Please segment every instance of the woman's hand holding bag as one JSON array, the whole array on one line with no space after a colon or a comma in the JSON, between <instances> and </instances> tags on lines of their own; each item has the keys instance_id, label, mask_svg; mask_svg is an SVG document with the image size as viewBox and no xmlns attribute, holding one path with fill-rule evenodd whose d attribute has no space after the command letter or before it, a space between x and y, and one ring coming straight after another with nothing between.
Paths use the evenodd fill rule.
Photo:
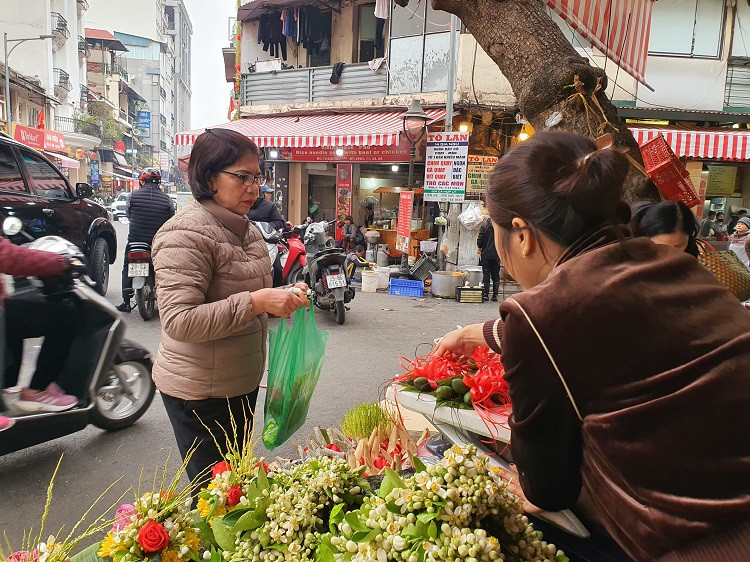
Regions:
<instances>
[{"instance_id":1,"label":"woman's hand holding bag","mask_svg":"<svg viewBox=\"0 0 750 562\"><path fill-rule=\"evenodd\" d=\"M248 294L253 307L253 314L258 315L265 313L284 318L289 318L293 312L303 307L310 307L310 302L303 292L307 290L307 286L298 286L303 291L302 294L285 289L277 288L266 288Z\"/></svg>"}]
</instances>

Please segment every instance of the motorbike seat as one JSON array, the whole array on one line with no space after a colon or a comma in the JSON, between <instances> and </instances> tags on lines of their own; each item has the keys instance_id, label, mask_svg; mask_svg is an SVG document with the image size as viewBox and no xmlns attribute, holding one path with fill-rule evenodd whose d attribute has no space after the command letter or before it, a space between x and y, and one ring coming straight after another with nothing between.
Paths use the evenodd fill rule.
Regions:
<instances>
[{"instance_id":1,"label":"motorbike seat","mask_svg":"<svg viewBox=\"0 0 750 562\"><path fill-rule=\"evenodd\" d=\"M151 251L151 244L146 242L129 242L126 247L126 252L137 251L147 252L150 253Z\"/></svg>"}]
</instances>

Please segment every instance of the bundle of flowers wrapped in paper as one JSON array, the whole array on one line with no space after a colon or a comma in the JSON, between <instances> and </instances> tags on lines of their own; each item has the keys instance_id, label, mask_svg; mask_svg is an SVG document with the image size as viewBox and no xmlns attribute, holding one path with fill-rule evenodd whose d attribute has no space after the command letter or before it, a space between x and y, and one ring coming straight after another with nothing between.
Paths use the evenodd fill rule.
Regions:
<instances>
[{"instance_id":1,"label":"bundle of flowers wrapped in paper","mask_svg":"<svg viewBox=\"0 0 750 562\"><path fill-rule=\"evenodd\" d=\"M179 481L185 470L185 463L165 488L166 468L160 486L154 485L152 491L145 493L138 493L133 504L124 504L117 511L113 525L100 544L98 550L98 556L116 562L138 562L157 556L164 562L174 562L191 560L199 562L204 551L201 546L201 530L196 525L195 513L191 508L190 486L178 492Z\"/></svg>"},{"instance_id":2,"label":"bundle of flowers wrapped in paper","mask_svg":"<svg viewBox=\"0 0 750 562\"><path fill-rule=\"evenodd\" d=\"M423 468L414 476L403 481L395 472L389 472L377 495L367 497L361 508L348 512L343 505L335 507L329 518L331 533L321 537L319 560L376 561L471 561L475 562L495 560L530 561L568 561L563 553L542 540L542 535L534 529L523 514L521 501L507 490L507 486L488 464L486 457L477 455L475 447L458 448L454 446L438 465ZM493 536L483 525L495 521L498 532Z\"/></svg>"}]
</instances>

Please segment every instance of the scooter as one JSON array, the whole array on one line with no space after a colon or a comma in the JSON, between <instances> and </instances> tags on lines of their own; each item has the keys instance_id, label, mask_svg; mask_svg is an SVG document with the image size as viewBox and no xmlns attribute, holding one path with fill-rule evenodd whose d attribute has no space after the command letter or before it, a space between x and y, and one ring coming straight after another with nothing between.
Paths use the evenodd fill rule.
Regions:
<instances>
[{"instance_id":1,"label":"scooter","mask_svg":"<svg viewBox=\"0 0 750 562\"><path fill-rule=\"evenodd\" d=\"M296 284L304 281L304 269L307 265L306 250L300 238L303 226L294 227L289 231L283 232L273 229L267 222L252 222L261 233L267 246L272 266L272 273L274 280L274 287L278 287Z\"/></svg>"},{"instance_id":2,"label":"scooter","mask_svg":"<svg viewBox=\"0 0 750 562\"><path fill-rule=\"evenodd\" d=\"M146 321L150 320L155 316L156 306L155 275L151 259L151 245L144 242L130 242L125 250L128 261L128 275L132 280L132 286L135 293L135 298L140 316Z\"/></svg>"},{"instance_id":3,"label":"scooter","mask_svg":"<svg viewBox=\"0 0 750 562\"><path fill-rule=\"evenodd\" d=\"M356 296L345 268L346 257L343 250L334 246L332 239L326 236L326 231L336 221L322 221L310 224L305 228L304 239L308 265L306 270L305 281L314 292L314 304L323 310L335 312L336 322L341 325L345 323L346 305Z\"/></svg>"},{"instance_id":4,"label":"scooter","mask_svg":"<svg viewBox=\"0 0 750 562\"><path fill-rule=\"evenodd\" d=\"M40 291L45 298L70 299L81 315L81 327L76 335L67 361L58 379L72 381L65 390L79 398L79 407L62 412L38 413L17 417L14 425L0 434L0 455L4 455L80 431L91 425L110 431L122 429L135 423L148 409L155 395L155 386L151 378L152 360L148 351L136 344L124 339L125 324L115 307L95 291L93 281L83 273L76 272L68 281L21 278L12 299L39 298ZM29 244L30 248L58 253L71 259L83 260L83 255L78 248L63 238L48 235ZM21 232L22 226L16 217L7 217L2 224L3 232L11 239ZM13 400L4 400L6 406L12 409ZM18 288L27 279L26 287ZM12 398L7 393L3 398Z\"/></svg>"}]
</instances>

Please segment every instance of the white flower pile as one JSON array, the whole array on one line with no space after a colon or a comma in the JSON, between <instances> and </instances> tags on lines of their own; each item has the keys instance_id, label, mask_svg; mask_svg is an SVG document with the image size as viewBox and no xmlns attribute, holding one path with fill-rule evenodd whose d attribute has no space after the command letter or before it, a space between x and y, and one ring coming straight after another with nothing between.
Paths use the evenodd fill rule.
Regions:
<instances>
[{"instance_id":1,"label":"white flower pile","mask_svg":"<svg viewBox=\"0 0 750 562\"><path fill-rule=\"evenodd\" d=\"M348 514L335 524L337 533L327 538L335 560L368 561L394 561L417 562L455 561L474 562L497 560L530 561L562 561L567 559L562 552L542 540L542 534L535 530L523 514L521 501L507 490L507 486L488 464L486 457L478 455L475 447L461 448L454 446L437 465L429 467L402 482L403 486L394 488L384 497L368 496L361 508ZM480 525L483 519L492 516L502 523L505 533L499 537L490 536Z\"/></svg>"}]
</instances>

